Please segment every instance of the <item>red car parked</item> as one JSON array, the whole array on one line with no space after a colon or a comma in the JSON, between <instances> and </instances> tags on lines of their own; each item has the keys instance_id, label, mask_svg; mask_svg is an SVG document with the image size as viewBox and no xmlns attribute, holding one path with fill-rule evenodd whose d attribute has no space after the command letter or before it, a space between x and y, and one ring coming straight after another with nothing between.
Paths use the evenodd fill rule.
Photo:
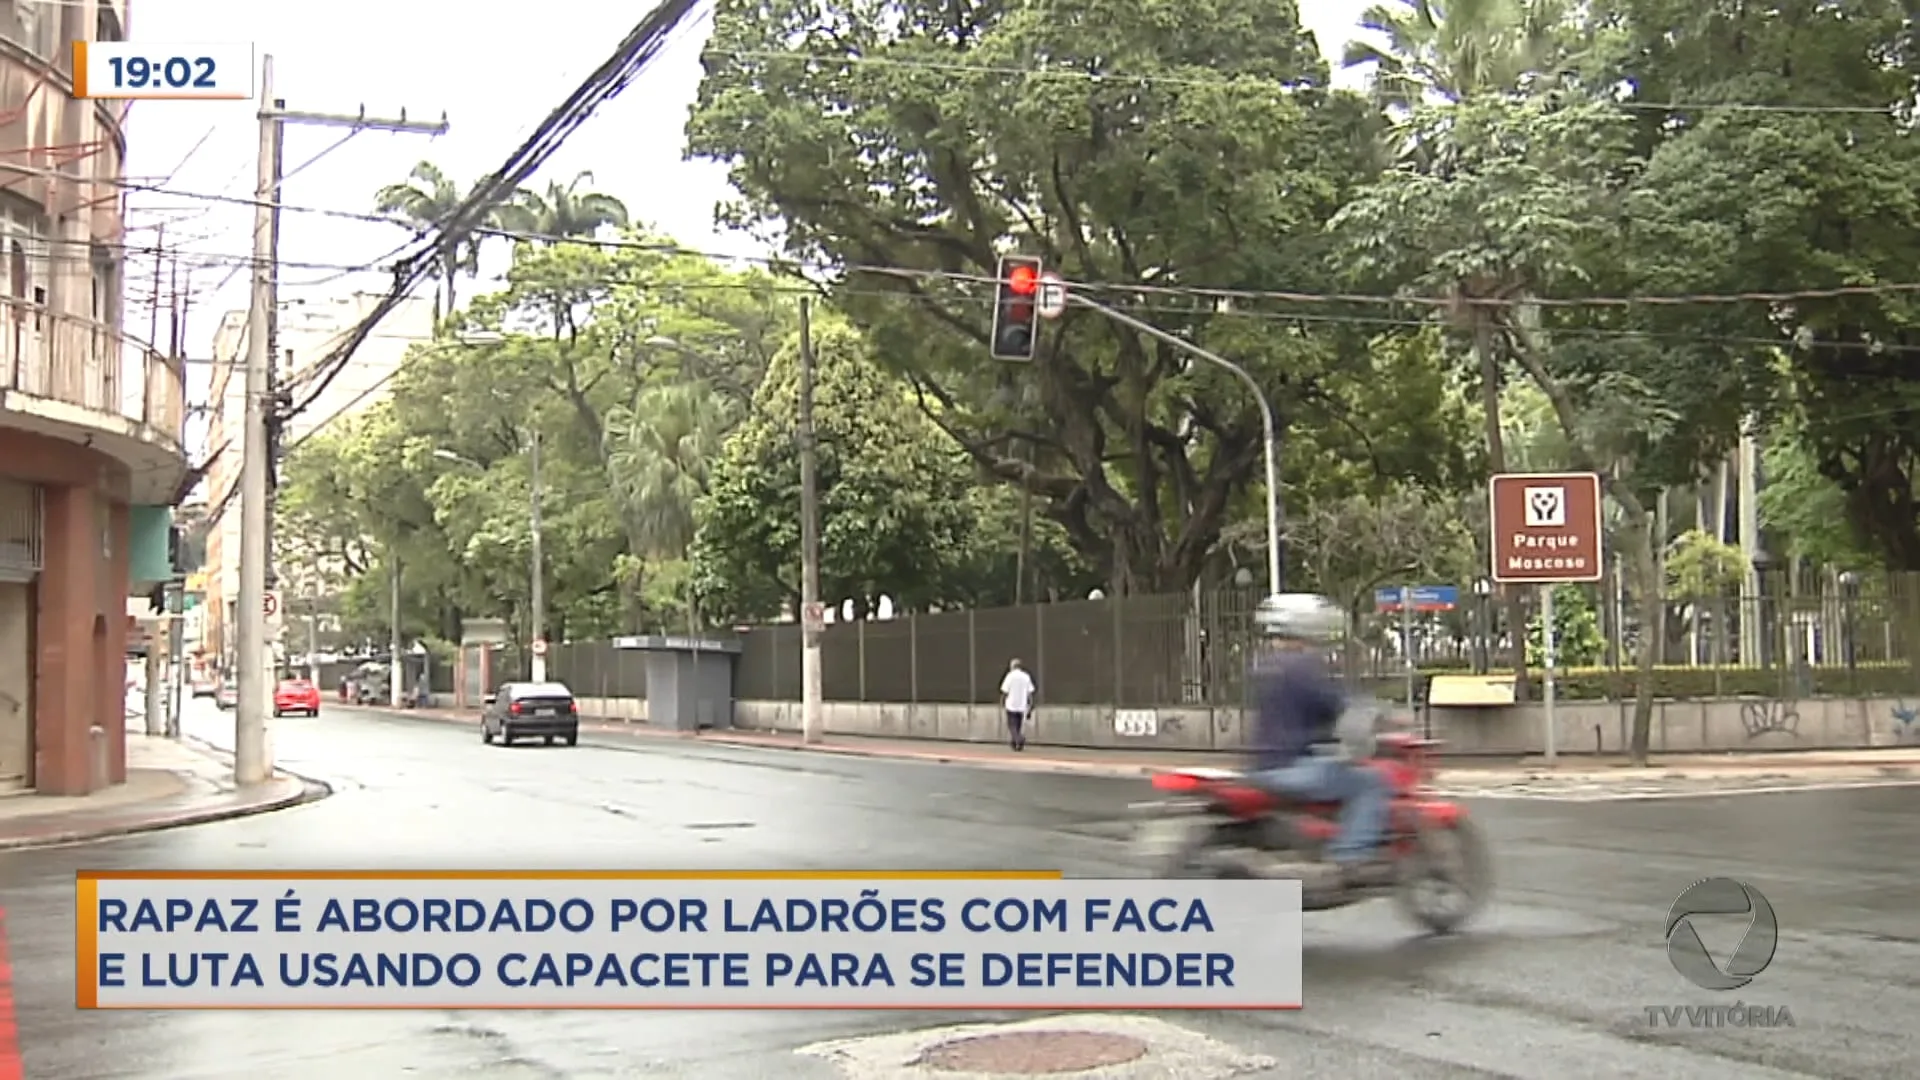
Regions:
<instances>
[{"instance_id":1,"label":"red car parked","mask_svg":"<svg viewBox=\"0 0 1920 1080\"><path fill-rule=\"evenodd\" d=\"M312 682L304 679L287 679L279 682L274 691L273 714L276 718L295 712L316 718L320 712L321 696L319 688Z\"/></svg>"}]
</instances>

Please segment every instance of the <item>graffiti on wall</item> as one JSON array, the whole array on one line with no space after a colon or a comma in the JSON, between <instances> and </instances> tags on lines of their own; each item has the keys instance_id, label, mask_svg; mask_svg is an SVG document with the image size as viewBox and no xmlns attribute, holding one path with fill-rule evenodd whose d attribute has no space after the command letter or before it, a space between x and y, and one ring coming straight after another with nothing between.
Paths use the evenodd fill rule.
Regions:
<instances>
[{"instance_id":1,"label":"graffiti on wall","mask_svg":"<svg viewBox=\"0 0 1920 1080\"><path fill-rule=\"evenodd\" d=\"M1890 708L1891 729L1895 742L1901 744L1920 744L1920 708L1909 704L1903 700L1895 702Z\"/></svg>"},{"instance_id":2,"label":"graffiti on wall","mask_svg":"<svg viewBox=\"0 0 1920 1080\"><path fill-rule=\"evenodd\" d=\"M1741 719L1748 738L1753 739L1773 733L1783 733L1797 738L1800 720L1796 703L1789 701L1768 699L1743 702L1741 709Z\"/></svg>"}]
</instances>

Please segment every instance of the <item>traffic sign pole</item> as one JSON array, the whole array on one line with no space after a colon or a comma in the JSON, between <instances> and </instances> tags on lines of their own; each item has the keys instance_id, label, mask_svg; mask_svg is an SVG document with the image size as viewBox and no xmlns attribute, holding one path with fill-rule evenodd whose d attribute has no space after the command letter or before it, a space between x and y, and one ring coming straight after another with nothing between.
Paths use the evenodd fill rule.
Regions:
<instances>
[{"instance_id":1,"label":"traffic sign pole","mask_svg":"<svg viewBox=\"0 0 1920 1080\"><path fill-rule=\"evenodd\" d=\"M1604 575L1602 511L1603 479L1596 473L1497 474L1489 482L1491 575L1496 582L1534 585L1539 588L1543 652L1543 752L1550 769L1557 758L1556 703L1557 636L1555 632L1553 591L1559 584L1600 581Z\"/></svg>"},{"instance_id":2,"label":"traffic sign pole","mask_svg":"<svg viewBox=\"0 0 1920 1080\"><path fill-rule=\"evenodd\" d=\"M1557 641L1553 595L1556 584L1540 585L1544 672L1543 679L1543 706L1544 722L1543 745L1545 761L1549 769L1554 766L1556 759L1556 726L1555 722L1556 682L1555 678Z\"/></svg>"},{"instance_id":3,"label":"traffic sign pole","mask_svg":"<svg viewBox=\"0 0 1920 1080\"><path fill-rule=\"evenodd\" d=\"M1406 705L1409 710L1414 709L1414 692L1416 676L1415 662L1413 653L1412 632L1413 591L1410 586L1402 585L1400 592L1400 618L1406 690Z\"/></svg>"}]
</instances>

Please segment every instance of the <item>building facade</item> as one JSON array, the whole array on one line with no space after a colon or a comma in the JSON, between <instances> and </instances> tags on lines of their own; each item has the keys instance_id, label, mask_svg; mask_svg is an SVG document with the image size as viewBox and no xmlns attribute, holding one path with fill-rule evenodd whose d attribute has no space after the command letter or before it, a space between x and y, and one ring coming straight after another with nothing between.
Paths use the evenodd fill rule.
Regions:
<instances>
[{"instance_id":1,"label":"building facade","mask_svg":"<svg viewBox=\"0 0 1920 1080\"><path fill-rule=\"evenodd\" d=\"M124 102L80 101L72 97L72 40L121 40L127 25L126 0L0 0L0 311L0 789L28 788L46 795L76 795L125 780L126 597L143 594L156 582L136 580L136 574L153 574L151 553L131 549L150 540L153 509L171 506L185 475L183 367L120 333L125 285L124 172L127 133Z\"/></svg>"},{"instance_id":2,"label":"building facade","mask_svg":"<svg viewBox=\"0 0 1920 1080\"><path fill-rule=\"evenodd\" d=\"M294 403L311 403L283 428L282 446L293 447L319 430L348 423L385 399L391 379L410 349L433 339L434 319L432 299L409 298L388 314L332 380L320 388L318 377L325 359L383 298L373 294L355 294L335 298L282 301L275 328L276 381ZM243 460L244 366L247 347L247 312L237 310L224 316L214 335L209 449L222 449L208 471L209 504L219 512L208 535L200 647L208 654L230 659L237 641L236 619L239 582L240 500L226 496L239 482ZM314 585L301 576L312 568L277 565L284 584L305 596ZM287 596L289 610L306 610Z\"/></svg>"}]
</instances>

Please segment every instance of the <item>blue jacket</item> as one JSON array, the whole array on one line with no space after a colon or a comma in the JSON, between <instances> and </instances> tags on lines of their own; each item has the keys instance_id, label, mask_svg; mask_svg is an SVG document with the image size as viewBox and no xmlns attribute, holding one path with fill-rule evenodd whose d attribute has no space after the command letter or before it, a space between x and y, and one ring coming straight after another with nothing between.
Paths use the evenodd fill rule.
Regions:
<instances>
[{"instance_id":1,"label":"blue jacket","mask_svg":"<svg viewBox=\"0 0 1920 1080\"><path fill-rule=\"evenodd\" d=\"M1251 672L1256 709L1254 740L1256 769L1262 771L1286 767L1308 752L1313 745L1335 740L1336 725L1345 708L1344 695L1327 670L1324 660L1310 650L1272 654L1256 661Z\"/></svg>"}]
</instances>

